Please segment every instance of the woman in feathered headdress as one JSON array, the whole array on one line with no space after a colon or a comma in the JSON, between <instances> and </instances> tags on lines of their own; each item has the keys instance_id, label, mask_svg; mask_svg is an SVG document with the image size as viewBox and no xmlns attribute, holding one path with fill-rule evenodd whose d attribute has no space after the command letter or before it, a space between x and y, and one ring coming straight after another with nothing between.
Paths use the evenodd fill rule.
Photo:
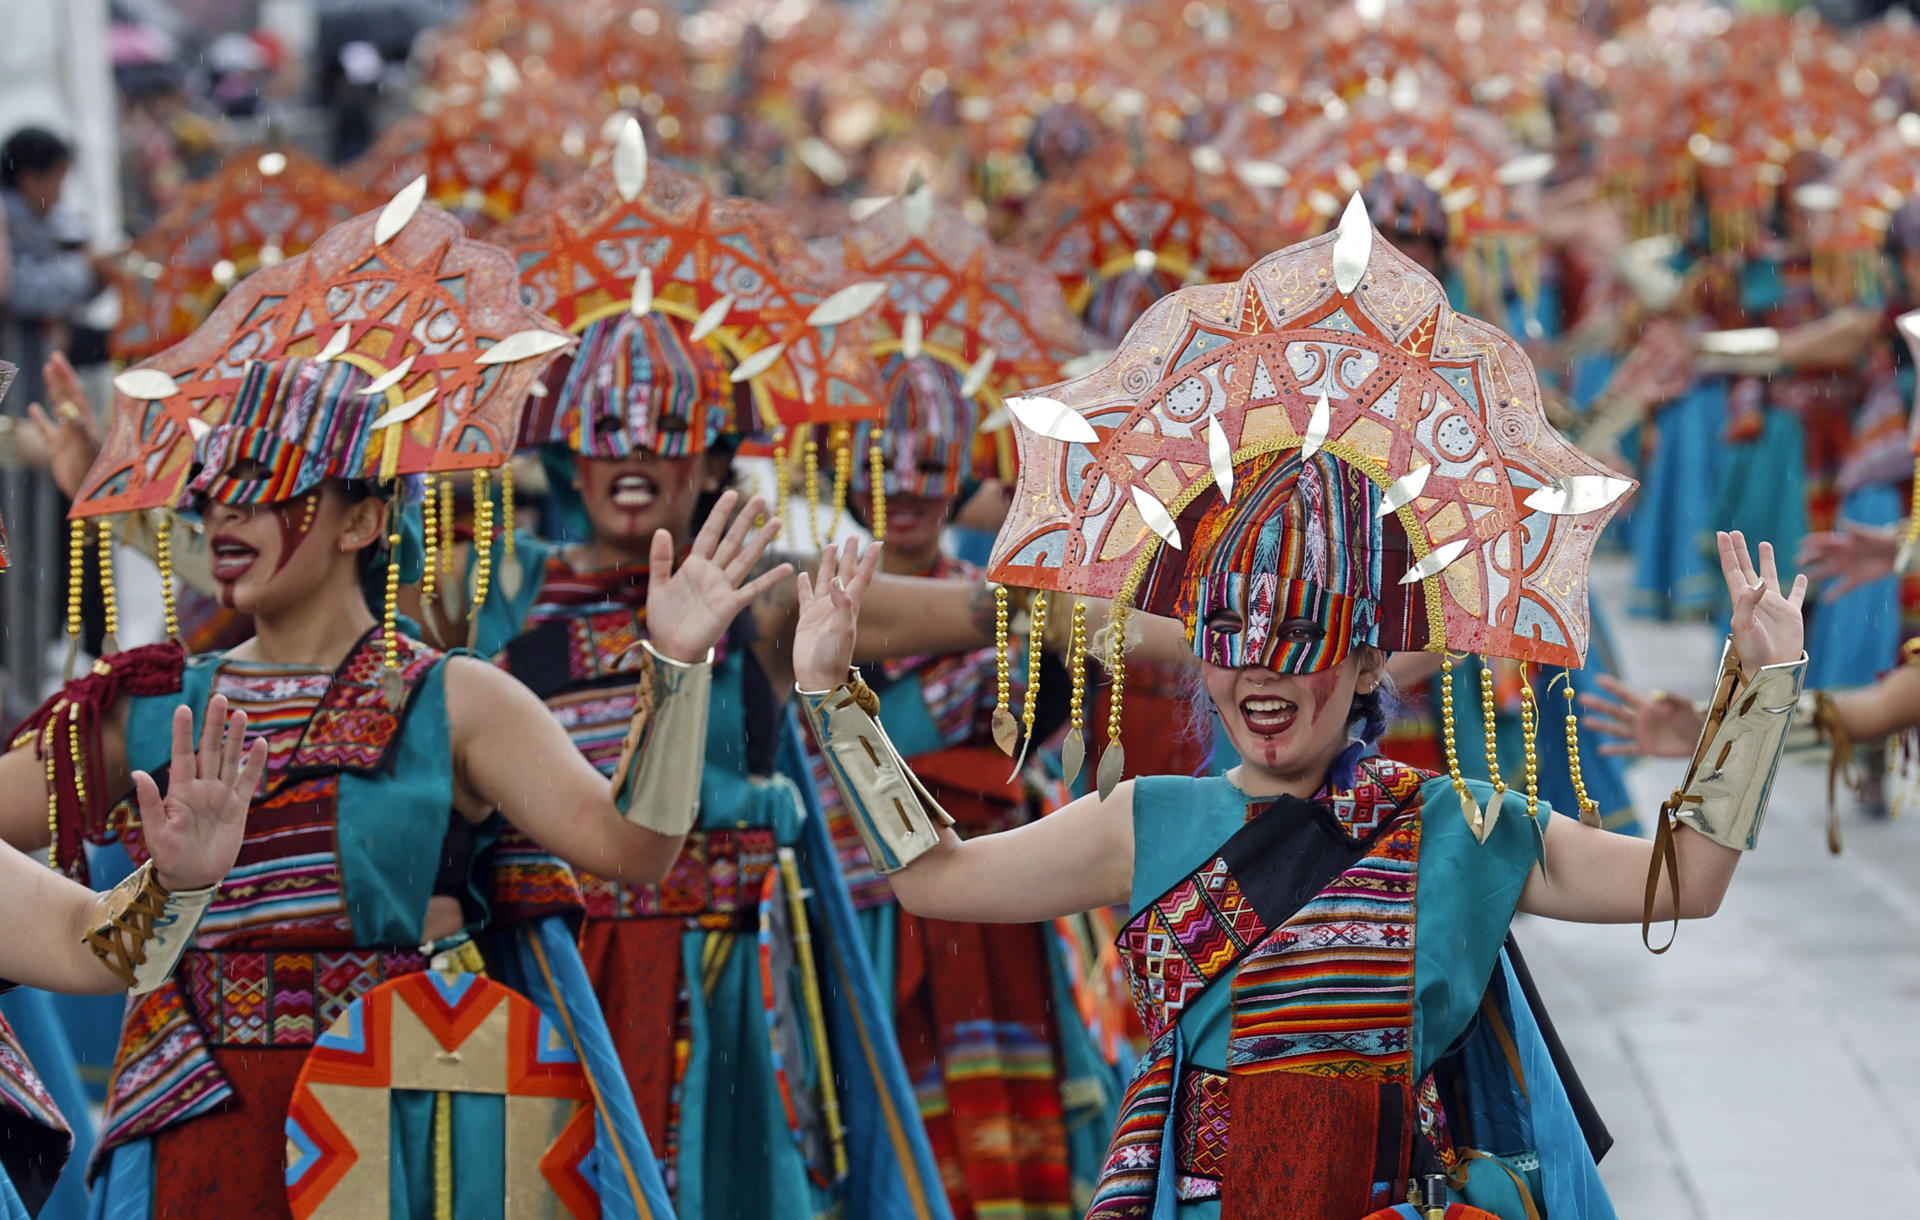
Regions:
<instances>
[{"instance_id":1,"label":"woman in feathered headdress","mask_svg":"<svg viewBox=\"0 0 1920 1220\"><path fill-rule=\"evenodd\" d=\"M1166 1215L1349 1220L1419 1197L1430 1217L1609 1217L1612 1211L1505 944L1514 913L1625 924L1712 914L1756 833L1804 664L1799 606L1805 581L1783 589L1764 542L1757 570L1738 535L1721 539L1735 628L1701 750L1651 844L1547 816L1529 749L1526 775L1469 782L1457 764L1455 708L1444 708L1449 770L1435 775L1368 755L1386 655L1411 650L1504 656L1533 665L1577 666L1586 646L1585 570L1595 537L1630 485L1579 453L1545 423L1527 357L1498 329L1452 313L1438 284L1380 241L1356 199L1336 232L1266 257L1236 283L1185 289L1153 306L1103 368L1020 403L1021 488L995 551L994 576L1036 588L1035 605L1070 596L1113 598L1108 656L1122 652L1131 607L1182 622L1242 765L1220 777L1119 779L1117 706L1095 793L1025 828L960 840L874 720L878 701L848 661L864 579L831 562L801 584L795 671L811 723L872 854L907 910L944 919L1027 922L1122 902L1134 913L1119 942L1152 1044L1126 1096L1090 1218ZM1529 739L1552 722L1527 688Z\"/></svg>"}]
</instances>

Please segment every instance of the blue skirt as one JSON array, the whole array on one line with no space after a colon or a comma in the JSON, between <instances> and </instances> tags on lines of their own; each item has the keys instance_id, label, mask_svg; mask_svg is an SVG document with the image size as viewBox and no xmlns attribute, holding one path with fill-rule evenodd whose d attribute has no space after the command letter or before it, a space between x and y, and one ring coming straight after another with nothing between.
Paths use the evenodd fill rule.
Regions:
<instances>
[{"instance_id":1,"label":"blue skirt","mask_svg":"<svg viewBox=\"0 0 1920 1220\"><path fill-rule=\"evenodd\" d=\"M1710 534L1721 524L1712 513L1714 494L1720 483L1727 398L1725 382L1719 378L1698 382L1685 394L1659 409L1651 419L1652 450L1634 506L1629 537L1635 560L1633 613L1657 618L1696 618L1708 616L1715 607L1721 583ZM1797 445L1792 456L1797 469L1799 458Z\"/></svg>"},{"instance_id":2,"label":"blue skirt","mask_svg":"<svg viewBox=\"0 0 1920 1220\"><path fill-rule=\"evenodd\" d=\"M1821 598L1812 609L1808 645L1809 663L1806 684L1819 690L1867 686L1896 661L1901 632L1900 577L1891 574L1837 598ZM1840 519L1865 526L1884 526L1903 519L1907 507L1898 489L1882 483L1858 489L1847 496L1840 509Z\"/></svg>"}]
</instances>

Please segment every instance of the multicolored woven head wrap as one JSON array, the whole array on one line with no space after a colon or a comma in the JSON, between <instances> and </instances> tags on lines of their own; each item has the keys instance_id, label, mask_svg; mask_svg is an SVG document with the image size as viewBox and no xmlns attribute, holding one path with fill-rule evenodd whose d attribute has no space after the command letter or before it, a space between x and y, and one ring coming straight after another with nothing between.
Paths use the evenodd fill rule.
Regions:
<instances>
[{"instance_id":1,"label":"multicolored woven head wrap","mask_svg":"<svg viewBox=\"0 0 1920 1220\"><path fill-rule=\"evenodd\" d=\"M1267 452L1250 461L1233 501L1212 495L1196 498L1182 518L1191 522L1192 553L1184 565L1156 564L1141 588L1140 608L1182 620L1200 659L1223 666L1261 665L1282 673L1312 673L1339 665L1358 645L1401 651L1425 647L1429 632L1422 606L1400 581L1415 559L1398 517L1380 512L1384 492L1362 472L1323 450L1304 459L1294 450Z\"/></svg>"},{"instance_id":2,"label":"multicolored woven head wrap","mask_svg":"<svg viewBox=\"0 0 1920 1220\"><path fill-rule=\"evenodd\" d=\"M547 396L530 410L527 423L534 435L547 437L563 431L565 444L574 452L588 457L618 459L642 450L669 457L691 456L716 446L722 436L751 432L754 424L750 402L743 422L724 357L707 344L691 340L689 323L654 311L640 315L624 310L589 323L579 333L580 345L573 354L556 362L549 379Z\"/></svg>"},{"instance_id":3,"label":"multicolored woven head wrap","mask_svg":"<svg viewBox=\"0 0 1920 1220\"><path fill-rule=\"evenodd\" d=\"M932 498L954 497L974 477L979 429L984 417L980 402L963 385L964 372L923 353L912 357L895 353L883 366L888 410L883 422L857 424L852 441L853 451L879 455L879 459L851 472L850 489L857 493L875 493L878 501L897 496ZM884 535L883 516L875 520Z\"/></svg>"},{"instance_id":4,"label":"multicolored woven head wrap","mask_svg":"<svg viewBox=\"0 0 1920 1220\"><path fill-rule=\"evenodd\" d=\"M525 446L559 445L591 456L617 456L636 447L679 456L701 452L722 437L776 436L819 422L846 423L879 416L883 405L870 354L869 314L885 287L849 278L815 258L776 211L749 200L716 196L691 174L650 163L638 121L627 119L608 158L575 180L546 207L500 227L488 239L513 253L524 280L523 300L582 340L571 364L556 367L547 379L545 398L531 405L520 441ZM625 419L626 435L612 435L608 420Z\"/></svg>"},{"instance_id":5,"label":"multicolored woven head wrap","mask_svg":"<svg viewBox=\"0 0 1920 1220\"><path fill-rule=\"evenodd\" d=\"M200 497L236 504L272 504L305 494L329 480L352 480L396 489L388 541L389 562L398 564L386 583L386 633L394 641L394 596L408 566L402 553L403 518L423 475L439 476L438 527L423 530L423 591L430 593L451 551L453 495L449 471L473 471L477 553L490 556L493 503L487 487L493 470L505 467L520 431L520 407L554 355L572 342L565 333L519 302L519 280L510 259L495 247L466 239L456 219L422 202L427 184L419 179L383 207L328 230L308 252L262 269L239 283L191 337L118 376L106 442L72 506L73 547L84 548L86 518L155 510L169 632L176 632L168 542L172 509ZM476 563L475 590L482 595L491 576L490 560ZM98 526L103 549L111 539L105 519ZM398 678L391 642L388 669Z\"/></svg>"},{"instance_id":6,"label":"multicolored woven head wrap","mask_svg":"<svg viewBox=\"0 0 1920 1220\"><path fill-rule=\"evenodd\" d=\"M1072 315L1051 277L1031 259L996 245L956 208L936 203L925 184L917 184L903 196L884 202L842 233L813 244L818 256L848 274L886 285L877 315L882 336L872 348L886 382L887 412L883 426L856 424L851 449L867 461L851 475L854 489L878 492L873 529L883 538L885 495L953 496L980 466L995 464L999 474L1011 476L1010 434L1003 429L982 431L1002 405L1004 395L1024 386L1051 381L1093 346L1093 339Z\"/></svg>"},{"instance_id":7,"label":"multicolored woven head wrap","mask_svg":"<svg viewBox=\"0 0 1920 1220\"><path fill-rule=\"evenodd\" d=\"M1311 671L1362 644L1384 649L1474 653L1563 668L1582 665L1589 634L1585 579L1594 541L1633 482L1614 476L1559 435L1545 419L1531 364L1520 346L1497 328L1453 312L1439 283L1378 235L1356 196L1336 230L1265 257L1236 282L1186 288L1160 301L1131 329L1110 363L1031 397L1010 399L1020 452L1020 486L993 552L992 577L1045 592L1102 597L1114 601L1111 668L1119 668L1130 608L1182 618L1203 657ZM1244 640L1208 641L1205 617L1228 606L1242 615ZM1099 771L1103 787L1119 778L1117 710ZM1490 825L1449 762L1476 831ZM1289 616L1319 630L1274 638Z\"/></svg>"}]
</instances>

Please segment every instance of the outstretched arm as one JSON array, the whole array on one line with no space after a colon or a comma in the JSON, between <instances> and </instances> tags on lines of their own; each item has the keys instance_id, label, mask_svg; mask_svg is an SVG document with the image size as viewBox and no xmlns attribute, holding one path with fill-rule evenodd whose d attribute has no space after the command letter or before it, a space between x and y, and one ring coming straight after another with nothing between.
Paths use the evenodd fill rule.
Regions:
<instances>
[{"instance_id":1,"label":"outstretched arm","mask_svg":"<svg viewBox=\"0 0 1920 1220\"><path fill-rule=\"evenodd\" d=\"M1107 799L1085 796L1045 818L1020 828L962 841L888 741L876 718L877 700L850 672L862 596L868 593L872 554L851 541L824 556L816 578L802 572L795 585L800 610L793 651L795 676L804 709L872 855L906 910L929 917L986 922L1035 922L1127 901L1132 873L1131 784L1122 784Z\"/></svg>"},{"instance_id":2,"label":"outstretched arm","mask_svg":"<svg viewBox=\"0 0 1920 1220\"><path fill-rule=\"evenodd\" d=\"M735 617L767 589L792 575L788 564L754 575L760 557L779 529L777 517L756 530L753 523L766 509L760 496L741 506L734 491L722 495L680 566L674 568L671 536L663 529L653 537L648 597L649 638L641 672L641 691L627 749L611 783L588 763L550 711L519 680L471 658L456 657L447 662L447 693L456 763L456 805L474 820L495 809L545 849L590 873L635 884L655 884L665 877L697 815L697 795L706 728L706 693L712 650Z\"/></svg>"},{"instance_id":3,"label":"outstretched arm","mask_svg":"<svg viewBox=\"0 0 1920 1220\"><path fill-rule=\"evenodd\" d=\"M1733 602L1731 649L1739 670L1738 684L1720 718L1711 720L1683 789L1689 799L1677 809L1682 825L1666 826L1652 842L1608 834L1563 818L1551 819L1546 831L1543 865L1535 868L1523 892L1519 908L1533 914L1579 922L1625 922L1705 917L1717 911L1742 854L1757 831L1767 787L1785 733L1762 723L1789 715L1799 686L1792 668L1804 661L1801 609L1807 584L1803 574L1783 593L1771 544L1760 543L1757 571L1740 532L1717 535L1723 571ZM1648 876L1670 833L1675 886L1652 886ZM1725 793L1735 788L1760 804L1749 809ZM1728 825L1722 815L1730 809L1739 825ZM1790 687L1783 709L1771 706Z\"/></svg>"},{"instance_id":4,"label":"outstretched arm","mask_svg":"<svg viewBox=\"0 0 1920 1220\"><path fill-rule=\"evenodd\" d=\"M225 696L216 696L210 706L197 752L194 747L191 711L183 705L175 711L168 793L163 799L153 778L144 771L132 772L144 842L153 862L111 892L99 895L10 846L0 843L0 923L9 933L0 940L0 978L53 991L83 994L149 990L163 981L191 936L200 915L237 857L250 804L266 763L266 741L244 746L245 712L228 713Z\"/></svg>"}]
</instances>

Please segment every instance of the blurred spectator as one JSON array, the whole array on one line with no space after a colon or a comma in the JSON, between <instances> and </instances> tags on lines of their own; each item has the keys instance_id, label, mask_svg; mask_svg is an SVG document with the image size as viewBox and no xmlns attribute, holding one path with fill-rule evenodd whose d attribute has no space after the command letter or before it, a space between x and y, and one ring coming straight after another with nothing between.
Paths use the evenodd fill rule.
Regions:
<instances>
[{"instance_id":1,"label":"blurred spectator","mask_svg":"<svg viewBox=\"0 0 1920 1220\"><path fill-rule=\"evenodd\" d=\"M54 350L65 350L76 313L100 290L105 256L88 255L81 235L58 222L55 209L73 160L73 147L45 129L30 127L14 132L0 148L0 206L4 207L12 272L4 299L22 369L36 369Z\"/></svg>"}]
</instances>

